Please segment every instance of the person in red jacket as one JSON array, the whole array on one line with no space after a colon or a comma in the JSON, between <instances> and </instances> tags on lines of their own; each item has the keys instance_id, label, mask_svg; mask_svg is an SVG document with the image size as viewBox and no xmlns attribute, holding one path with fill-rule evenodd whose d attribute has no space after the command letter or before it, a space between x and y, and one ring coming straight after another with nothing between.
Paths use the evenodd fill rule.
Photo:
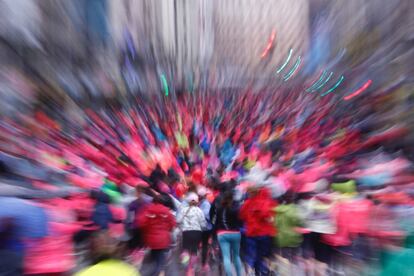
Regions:
<instances>
[{"instance_id":1,"label":"person in red jacket","mask_svg":"<svg viewBox=\"0 0 414 276\"><path fill-rule=\"evenodd\" d=\"M156 196L151 204L149 204L137 218L137 222L140 226L143 232L144 245L151 249L148 258L150 264L146 266L146 270L151 270L144 274L146 275L159 275L162 270L164 269L166 254L171 244L171 232L176 225L176 221L170 210L164 205L164 201L161 196Z\"/></svg>"},{"instance_id":2,"label":"person in red jacket","mask_svg":"<svg viewBox=\"0 0 414 276\"><path fill-rule=\"evenodd\" d=\"M256 188L249 191L249 197L242 206L240 212L240 217L244 223L246 232L245 231L246 239L246 254L245 258L250 270L254 270L257 275L269 275L269 270L266 264L265 259L271 255L272 239L276 234L276 230L273 223L274 215L273 209L276 207L276 202L271 197L270 191L266 188Z\"/></svg>"}]
</instances>

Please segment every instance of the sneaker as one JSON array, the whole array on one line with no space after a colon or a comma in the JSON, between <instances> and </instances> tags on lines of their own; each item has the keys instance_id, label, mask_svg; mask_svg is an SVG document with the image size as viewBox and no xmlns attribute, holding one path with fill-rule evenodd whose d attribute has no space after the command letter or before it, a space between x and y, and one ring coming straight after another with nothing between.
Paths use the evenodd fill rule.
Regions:
<instances>
[{"instance_id":1,"label":"sneaker","mask_svg":"<svg viewBox=\"0 0 414 276\"><path fill-rule=\"evenodd\" d=\"M254 276L256 275L254 269L249 266L247 266L246 271L246 275L249 276Z\"/></svg>"},{"instance_id":2,"label":"sneaker","mask_svg":"<svg viewBox=\"0 0 414 276\"><path fill-rule=\"evenodd\" d=\"M180 261L182 265L187 266L188 266L190 260L190 256L189 254L185 252L186 253L182 253L180 257Z\"/></svg>"}]
</instances>

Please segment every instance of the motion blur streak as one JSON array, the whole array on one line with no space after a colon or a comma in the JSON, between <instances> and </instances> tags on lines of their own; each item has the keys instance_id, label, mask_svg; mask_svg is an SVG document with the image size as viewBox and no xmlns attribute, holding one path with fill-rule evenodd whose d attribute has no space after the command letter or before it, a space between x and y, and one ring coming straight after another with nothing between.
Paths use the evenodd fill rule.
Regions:
<instances>
[{"instance_id":1,"label":"motion blur streak","mask_svg":"<svg viewBox=\"0 0 414 276\"><path fill-rule=\"evenodd\" d=\"M261 56L261 58L262 58L266 57L269 52L273 46L276 35L276 32L273 30L268 43L266 48L263 52Z\"/></svg>"},{"instance_id":2,"label":"motion blur streak","mask_svg":"<svg viewBox=\"0 0 414 276\"><path fill-rule=\"evenodd\" d=\"M326 93L321 94L321 96L325 96L332 92L343 82L344 78L345 77L341 76L335 85L333 85L330 89L325 92Z\"/></svg>"},{"instance_id":3,"label":"motion blur streak","mask_svg":"<svg viewBox=\"0 0 414 276\"><path fill-rule=\"evenodd\" d=\"M316 91L319 90L321 88L327 83L328 83L332 76L333 76L333 72L330 72L330 73L326 79L319 85L312 90Z\"/></svg>"},{"instance_id":4,"label":"motion blur streak","mask_svg":"<svg viewBox=\"0 0 414 276\"><path fill-rule=\"evenodd\" d=\"M321 75L317 81L312 84L312 86L305 90L309 92L313 92L315 91L315 87L318 86L325 77L325 76L327 73L327 72L325 69L321 74Z\"/></svg>"},{"instance_id":5,"label":"motion blur streak","mask_svg":"<svg viewBox=\"0 0 414 276\"><path fill-rule=\"evenodd\" d=\"M285 61L282 65L277 71L278 75L282 70L283 72L283 70L289 62L293 52L293 49L290 49L288 55L287 59Z\"/></svg>"},{"instance_id":6,"label":"motion blur streak","mask_svg":"<svg viewBox=\"0 0 414 276\"><path fill-rule=\"evenodd\" d=\"M344 100L349 100L356 96L357 96L367 89L371 84L372 82L372 80L368 80L364 85L359 88L359 89L345 97L344 96Z\"/></svg>"},{"instance_id":7,"label":"motion blur streak","mask_svg":"<svg viewBox=\"0 0 414 276\"><path fill-rule=\"evenodd\" d=\"M284 81L290 80L289 79L296 71L301 63L301 58L299 55L295 63L291 69L284 77Z\"/></svg>"}]
</instances>

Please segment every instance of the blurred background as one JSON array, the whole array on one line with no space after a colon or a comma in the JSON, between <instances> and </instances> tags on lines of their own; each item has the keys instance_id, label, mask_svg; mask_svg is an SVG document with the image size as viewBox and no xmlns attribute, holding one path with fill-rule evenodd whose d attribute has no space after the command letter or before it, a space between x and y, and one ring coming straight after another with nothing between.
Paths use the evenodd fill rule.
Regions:
<instances>
[{"instance_id":1,"label":"blurred background","mask_svg":"<svg viewBox=\"0 0 414 276\"><path fill-rule=\"evenodd\" d=\"M405 222L404 215L412 211L414 172L414 1L410 0L143 0L0 0L0 206L18 206L15 213L0 213L0 231L10 232L10 218L22 218L27 202L48 211L48 220L41 211L32 209L42 219L32 223L42 230L25 232L12 240L24 238L26 256L29 249L41 250L44 244L60 247L46 238L59 237L66 248L72 248L72 234L85 226L79 220L85 210L91 211L97 198L89 195L90 190L115 190L111 204L120 209L120 222L125 219L126 208L135 196L132 188L142 185L153 190L146 195L155 199L154 193L166 193L180 201L186 201L175 192L177 182L184 183L186 193L192 189L188 179L199 168L204 179L197 186L206 186L213 195L209 168L220 177L249 162L259 165L259 157L272 152L267 172L280 180L284 172L290 172L284 192L273 196L275 200L288 191L299 194L295 185L311 183L323 179L330 183L355 181L355 192L371 200L374 195L400 192L410 200L387 205L384 209L396 212L387 216ZM54 268L59 261L25 260L25 273L41 275L70 275L83 266L76 255L83 250L77 248L61 254L73 256L62 271ZM310 180L301 178L319 160L317 167L331 166ZM411 228L399 236L393 232L391 246L403 248L401 240L411 236ZM394 268L376 266L375 274L388 273ZM382 240L377 237L366 247L377 249ZM113 236L125 238L125 233L114 226ZM228 146L232 149L228 162L222 158ZM333 191L330 186L313 194L323 194ZM159 186L160 179L170 188L168 193ZM171 275L182 275L182 268L174 268ZM294 275L306 275L298 264ZM71 230L60 228L59 224L77 226ZM266 180L253 178L248 181L257 184ZM238 172L237 184L243 183L242 173ZM36 266L48 262L52 269ZM278 189L281 184L275 180L271 187ZM345 275L359 275L344 269ZM201 155L205 142L210 146ZM46 239L33 246L33 240ZM215 156L219 165L211 165ZM162 177L153 177L163 169ZM316 158L308 157L308 149ZM55 228L49 232L51 220ZM242 172L247 174L253 165Z\"/></svg>"},{"instance_id":2,"label":"blurred background","mask_svg":"<svg viewBox=\"0 0 414 276\"><path fill-rule=\"evenodd\" d=\"M401 80L403 88L411 84L412 63L413 5L409 0L396 0L384 2L359 0L343 1L221 1L110 1L105 0L43 1L6 0L1 3L1 29L2 79L8 79L7 74L12 74L16 78L23 78L32 105L48 95L70 107L71 100L84 103L95 98L123 98L140 93L156 94L161 87L159 75L164 74L174 93L191 90L202 91L219 88L238 89L249 86L258 89L265 87L277 88L285 82L275 76L275 71L286 59L292 49L291 59L285 71L293 66L297 58L301 57L300 68L290 80L287 86L301 85L305 80L316 78L322 69L334 70L333 82L338 74L346 76L343 89L352 90L368 78L373 80L375 87L385 88ZM8 89L13 89L13 83L4 81L2 93L13 101Z\"/></svg>"}]
</instances>

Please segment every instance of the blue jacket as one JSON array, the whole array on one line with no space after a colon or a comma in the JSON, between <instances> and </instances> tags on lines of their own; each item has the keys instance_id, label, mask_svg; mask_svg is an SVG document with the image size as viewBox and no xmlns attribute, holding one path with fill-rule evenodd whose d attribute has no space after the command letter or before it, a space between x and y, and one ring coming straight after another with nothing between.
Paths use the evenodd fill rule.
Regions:
<instances>
[{"instance_id":1,"label":"blue jacket","mask_svg":"<svg viewBox=\"0 0 414 276\"><path fill-rule=\"evenodd\" d=\"M92 220L94 224L98 226L101 230L105 230L109 228L109 223L110 223L114 221L112 213L110 210L109 205L104 203L96 203L95 208L92 216Z\"/></svg>"},{"instance_id":2,"label":"blue jacket","mask_svg":"<svg viewBox=\"0 0 414 276\"><path fill-rule=\"evenodd\" d=\"M210 213L211 205L207 199L205 199L201 201L199 207L203 212L204 215L207 222L207 225L205 230L212 230L212 225L210 221Z\"/></svg>"},{"instance_id":3,"label":"blue jacket","mask_svg":"<svg viewBox=\"0 0 414 276\"><path fill-rule=\"evenodd\" d=\"M96 202L92 216L92 222L100 228L98 229L104 230L109 228L109 223L113 222L114 220L112 213L109 207L110 198L104 193L99 191L100 192L94 192L92 197L95 198Z\"/></svg>"}]
</instances>

